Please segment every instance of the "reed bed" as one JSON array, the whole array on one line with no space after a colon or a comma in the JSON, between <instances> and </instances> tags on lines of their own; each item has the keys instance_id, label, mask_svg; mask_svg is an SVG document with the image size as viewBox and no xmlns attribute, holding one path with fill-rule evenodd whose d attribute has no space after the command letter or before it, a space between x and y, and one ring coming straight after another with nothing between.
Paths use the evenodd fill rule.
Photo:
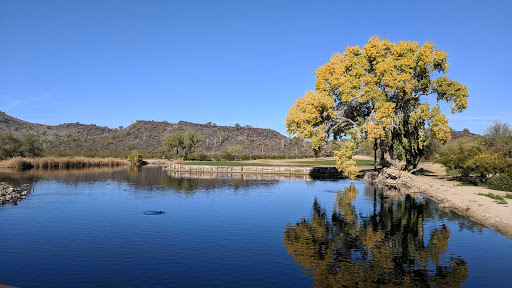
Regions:
<instances>
[{"instance_id":1,"label":"reed bed","mask_svg":"<svg viewBox=\"0 0 512 288\"><path fill-rule=\"evenodd\" d=\"M32 168L41 169L76 169L98 167L118 167L130 164L127 160L115 158L102 158L80 157L49 157L31 158L15 157L8 160L0 161L0 167L6 168L23 169L28 169Z\"/></svg>"}]
</instances>

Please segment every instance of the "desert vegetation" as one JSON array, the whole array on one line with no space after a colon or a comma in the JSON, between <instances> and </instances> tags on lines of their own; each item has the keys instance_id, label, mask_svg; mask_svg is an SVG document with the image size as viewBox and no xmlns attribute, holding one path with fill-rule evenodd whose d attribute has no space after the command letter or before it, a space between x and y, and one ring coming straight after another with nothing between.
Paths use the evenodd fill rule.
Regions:
<instances>
[{"instance_id":1,"label":"desert vegetation","mask_svg":"<svg viewBox=\"0 0 512 288\"><path fill-rule=\"evenodd\" d=\"M439 158L435 161L444 165L461 180L475 184L480 183L486 185L492 189L508 191L512 191L512 130L509 124L497 121L487 128L483 136L478 135L474 136L461 138L448 143L442 148Z\"/></svg>"},{"instance_id":2,"label":"desert vegetation","mask_svg":"<svg viewBox=\"0 0 512 288\"><path fill-rule=\"evenodd\" d=\"M0 131L0 160L1 160L18 156L28 157L39 156L42 151L40 147L38 142L38 138L33 134L27 133L22 134L20 137L15 136L12 132L8 131Z\"/></svg>"},{"instance_id":3,"label":"desert vegetation","mask_svg":"<svg viewBox=\"0 0 512 288\"><path fill-rule=\"evenodd\" d=\"M143 159L142 155L138 152L134 150L127 156L128 161L129 161L131 166L141 166L143 163Z\"/></svg>"},{"instance_id":4,"label":"desert vegetation","mask_svg":"<svg viewBox=\"0 0 512 288\"><path fill-rule=\"evenodd\" d=\"M163 145L167 152L176 151L176 154L179 154L180 148L184 155L185 158L197 149L202 140L201 136L196 132L192 130L182 130L184 131L173 132L175 133L165 135L163 138Z\"/></svg>"},{"instance_id":5,"label":"desert vegetation","mask_svg":"<svg viewBox=\"0 0 512 288\"><path fill-rule=\"evenodd\" d=\"M38 169L67 169L74 168L72 169L99 167L115 167L127 165L129 162L126 160L115 158L102 158L80 157L37 157L31 158L16 157L6 160L0 161L0 167L4 168L25 169L35 168Z\"/></svg>"}]
</instances>

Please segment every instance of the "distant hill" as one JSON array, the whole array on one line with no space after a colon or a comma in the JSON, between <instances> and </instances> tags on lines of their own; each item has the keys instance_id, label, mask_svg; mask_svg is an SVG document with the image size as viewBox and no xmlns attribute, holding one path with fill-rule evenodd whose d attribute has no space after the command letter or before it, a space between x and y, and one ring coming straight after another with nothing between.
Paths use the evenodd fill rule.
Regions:
<instances>
[{"instance_id":1,"label":"distant hill","mask_svg":"<svg viewBox=\"0 0 512 288\"><path fill-rule=\"evenodd\" d=\"M35 134L41 141L44 151L60 151L64 152L85 151L96 151L107 152L128 151L127 146L134 145L139 152L159 152L163 150L162 140L165 135L187 129L195 131L201 135L202 141L197 153L218 154L224 153L225 149L234 145L242 145L244 154L285 155L308 155L313 153L304 142L289 138L272 129L244 127L218 126L214 124L200 124L182 121L178 123L172 123L152 121L138 121L127 127L121 129L104 127L91 124L70 123L53 126L27 122L0 112L0 131L9 130L18 135L25 133Z\"/></svg>"},{"instance_id":2,"label":"distant hill","mask_svg":"<svg viewBox=\"0 0 512 288\"><path fill-rule=\"evenodd\" d=\"M458 131L454 130L451 130L450 133L451 137L450 141L452 141L456 140L460 138L469 137L479 135L479 134L472 133L467 130Z\"/></svg>"}]
</instances>

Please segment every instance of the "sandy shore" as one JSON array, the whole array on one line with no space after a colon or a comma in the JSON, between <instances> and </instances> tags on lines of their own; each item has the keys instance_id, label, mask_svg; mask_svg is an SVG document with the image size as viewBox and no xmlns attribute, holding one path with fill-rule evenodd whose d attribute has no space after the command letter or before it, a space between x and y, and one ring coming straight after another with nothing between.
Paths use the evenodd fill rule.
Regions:
<instances>
[{"instance_id":1,"label":"sandy shore","mask_svg":"<svg viewBox=\"0 0 512 288\"><path fill-rule=\"evenodd\" d=\"M507 194L507 192L488 189L489 188L474 186L463 186L458 182L440 178L441 177L414 176L408 173L396 181L385 181L385 183L376 182L377 185L382 184L397 184L401 191L408 193L420 193L439 202L444 207L451 209L464 216L470 219L493 229L512 239L512 200L506 199L509 204L497 204L496 200L477 194L481 193L484 194L491 193L503 196ZM429 167L431 172L434 167Z\"/></svg>"},{"instance_id":2,"label":"sandy shore","mask_svg":"<svg viewBox=\"0 0 512 288\"><path fill-rule=\"evenodd\" d=\"M482 193L491 193L503 196L508 192L492 190L487 188L474 186L455 186L459 183L456 182L419 176L412 176L411 183L416 190L415 192L419 192L439 202L445 207L452 209L461 214L473 220L491 228L512 239L512 209L511 200L507 199L508 204L497 204L496 200L477 194Z\"/></svg>"}]
</instances>

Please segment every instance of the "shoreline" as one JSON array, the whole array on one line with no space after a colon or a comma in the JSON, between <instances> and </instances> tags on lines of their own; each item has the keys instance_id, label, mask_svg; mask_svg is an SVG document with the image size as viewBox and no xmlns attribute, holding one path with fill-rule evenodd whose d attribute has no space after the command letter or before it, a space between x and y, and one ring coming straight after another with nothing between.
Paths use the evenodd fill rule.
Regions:
<instances>
[{"instance_id":1,"label":"shoreline","mask_svg":"<svg viewBox=\"0 0 512 288\"><path fill-rule=\"evenodd\" d=\"M478 194L492 193L503 196L508 192L476 186L462 186L457 182L437 178L422 176L417 176L406 173L399 174L397 179L385 179L376 176L375 172L368 172L363 180L373 185L396 188L401 192L412 194L421 194L440 203L441 207L448 208L469 219L490 228L507 237L512 239L512 202L507 204L497 204L495 200Z\"/></svg>"},{"instance_id":2,"label":"shoreline","mask_svg":"<svg viewBox=\"0 0 512 288\"><path fill-rule=\"evenodd\" d=\"M378 177L377 173L367 170L362 180L372 185L379 187L395 188L401 192L413 194L421 194L429 198L438 202L442 208L448 208L469 219L482 225L492 229L505 236L512 239L512 200L507 204L497 204L495 200L478 194L492 193L497 195L504 196L507 192L476 186L462 186L458 182L434 177L420 176L413 175L406 172L395 171L386 177L382 176ZM274 171L282 169L272 169L272 167L263 167L249 166L250 167L235 166L230 167L186 165L175 164L166 166L166 171L176 171L202 173L239 173L274 174L305 175L310 174L311 170L306 172L304 167L294 167L303 171L294 171L288 167L282 171ZM387 170L388 175L390 170Z\"/></svg>"},{"instance_id":3,"label":"shoreline","mask_svg":"<svg viewBox=\"0 0 512 288\"><path fill-rule=\"evenodd\" d=\"M469 219L494 230L511 239L512 239L512 200L508 199L508 204L497 204L496 200L478 194L491 193L502 196L512 193L476 186L463 186L457 182L435 177L417 176L404 172L386 169L380 174L367 170L364 176L361 180L378 187L394 188L400 192L412 194L421 194L438 202L441 207L448 208ZM243 174L311 175L327 175L330 167L322 167L321 173L310 173L320 171L309 167L295 167L221 166L205 166L173 164L160 160L148 162L149 166L164 166L167 171L171 172L205 173L222 174L226 173ZM3 187L0 196L0 204L15 203L30 195L30 190L4 185L8 183L1 183Z\"/></svg>"}]
</instances>

